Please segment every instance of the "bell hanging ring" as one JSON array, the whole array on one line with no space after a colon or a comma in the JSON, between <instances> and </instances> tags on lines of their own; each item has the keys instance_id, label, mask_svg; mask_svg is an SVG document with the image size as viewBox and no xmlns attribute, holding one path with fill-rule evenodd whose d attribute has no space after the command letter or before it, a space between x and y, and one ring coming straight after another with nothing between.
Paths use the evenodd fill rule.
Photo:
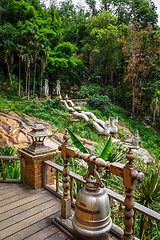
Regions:
<instances>
[{"instance_id":1,"label":"bell hanging ring","mask_svg":"<svg viewBox=\"0 0 160 240\"><path fill-rule=\"evenodd\" d=\"M84 177L86 181L86 186L81 189L78 194L76 199L75 214L72 221L73 226L76 231L85 236L92 236L90 237L96 236L94 237L99 236L107 232L109 232L112 226L112 221L110 215L110 209L109 198L105 188L103 188L104 186L100 179L98 172L93 168L94 169L90 169ZM91 178L91 175L96 177L96 181Z\"/></svg>"}]
</instances>

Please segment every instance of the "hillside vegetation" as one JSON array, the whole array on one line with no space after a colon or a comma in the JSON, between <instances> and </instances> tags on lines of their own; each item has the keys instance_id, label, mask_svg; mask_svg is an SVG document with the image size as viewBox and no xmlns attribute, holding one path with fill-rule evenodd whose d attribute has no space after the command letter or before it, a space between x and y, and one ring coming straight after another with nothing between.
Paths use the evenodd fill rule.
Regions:
<instances>
[{"instance_id":1,"label":"hillside vegetation","mask_svg":"<svg viewBox=\"0 0 160 240\"><path fill-rule=\"evenodd\" d=\"M48 99L44 101L40 102L34 99L26 103L20 102L13 102L0 98L0 111L15 111L24 113L30 116L33 116L43 120L49 121L53 128L58 127L58 131L61 132L68 128L73 132L77 134L83 138L89 139L98 143L104 142L103 138L97 134L93 125L91 121L86 123L83 119L79 122L75 122L68 116L68 112L57 97L55 100ZM142 146L149 151L153 158L155 158L157 162L160 158L160 138L157 133L156 134L152 130L152 128L145 127L141 122L137 122L132 120L128 117L129 113L119 107L112 104L108 97L101 96L99 102L100 100L100 104L96 98L96 105L91 104L94 98L89 98L86 107L81 107L85 111L91 111L99 118L105 121L110 116L114 117L118 116L119 121L123 121L132 133L134 135L137 128L139 129L139 133L141 138ZM123 130L119 129L119 135L123 140L124 134Z\"/></svg>"}]
</instances>

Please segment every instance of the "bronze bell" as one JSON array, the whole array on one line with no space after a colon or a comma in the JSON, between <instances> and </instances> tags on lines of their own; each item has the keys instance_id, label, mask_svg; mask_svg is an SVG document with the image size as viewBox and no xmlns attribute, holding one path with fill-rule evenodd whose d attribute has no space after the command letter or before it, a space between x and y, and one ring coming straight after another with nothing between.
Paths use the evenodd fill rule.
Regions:
<instances>
[{"instance_id":1,"label":"bronze bell","mask_svg":"<svg viewBox=\"0 0 160 240\"><path fill-rule=\"evenodd\" d=\"M97 171L93 168L89 168L89 170L85 176L83 177L86 181L86 186L81 189L78 194L76 199L75 214L72 221L73 226L76 231L83 235L92 237L95 236L99 236L111 230L112 225L112 221L110 215L110 209L109 198L105 188L104 187L103 183L101 182L100 177ZM96 182L95 179L94 181L92 176L96 176Z\"/></svg>"}]
</instances>

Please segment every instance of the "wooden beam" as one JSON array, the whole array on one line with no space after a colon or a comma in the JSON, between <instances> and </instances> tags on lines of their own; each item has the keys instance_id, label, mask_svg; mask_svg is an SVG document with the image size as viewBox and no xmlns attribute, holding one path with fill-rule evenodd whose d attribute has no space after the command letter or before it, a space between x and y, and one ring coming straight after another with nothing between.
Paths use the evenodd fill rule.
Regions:
<instances>
[{"instance_id":1,"label":"wooden beam","mask_svg":"<svg viewBox=\"0 0 160 240\"><path fill-rule=\"evenodd\" d=\"M0 156L0 160L12 160L15 161L13 160L17 161L21 161L22 158L17 156Z\"/></svg>"}]
</instances>

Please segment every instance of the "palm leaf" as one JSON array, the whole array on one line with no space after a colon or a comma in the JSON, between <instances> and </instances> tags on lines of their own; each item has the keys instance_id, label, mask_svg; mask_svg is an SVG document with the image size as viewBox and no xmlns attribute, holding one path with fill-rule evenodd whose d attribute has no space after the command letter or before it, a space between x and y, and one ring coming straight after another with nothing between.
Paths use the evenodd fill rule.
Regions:
<instances>
[{"instance_id":1,"label":"palm leaf","mask_svg":"<svg viewBox=\"0 0 160 240\"><path fill-rule=\"evenodd\" d=\"M82 152L84 153L88 153L86 149L76 136L70 131L72 130L66 129L68 130L68 134L69 134L72 141L73 145L77 148Z\"/></svg>"},{"instance_id":2,"label":"palm leaf","mask_svg":"<svg viewBox=\"0 0 160 240\"><path fill-rule=\"evenodd\" d=\"M103 158L101 159L106 160L108 157L111 150L112 142L112 137L111 135L105 146L100 156L100 158Z\"/></svg>"}]
</instances>

